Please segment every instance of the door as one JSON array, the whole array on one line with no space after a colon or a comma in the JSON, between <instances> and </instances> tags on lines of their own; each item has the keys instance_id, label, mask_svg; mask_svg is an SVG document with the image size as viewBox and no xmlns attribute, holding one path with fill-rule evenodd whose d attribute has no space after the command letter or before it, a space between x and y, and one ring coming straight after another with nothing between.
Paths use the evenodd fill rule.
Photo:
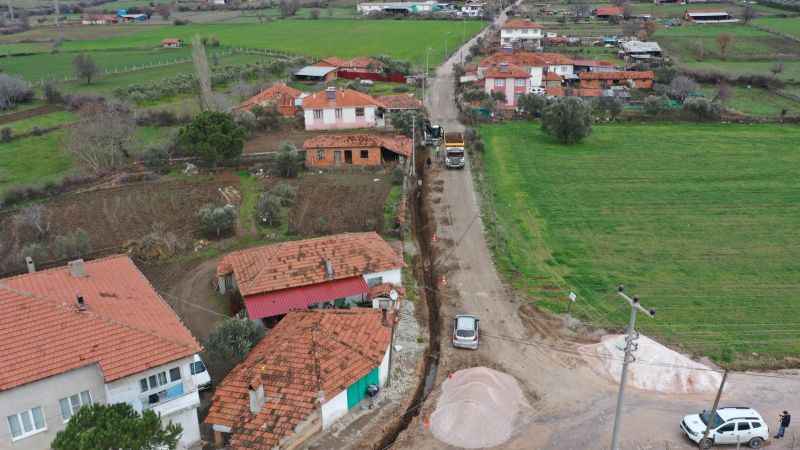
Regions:
<instances>
[{"instance_id":1,"label":"door","mask_svg":"<svg viewBox=\"0 0 800 450\"><path fill-rule=\"evenodd\" d=\"M729 423L720 427L715 430L715 437L714 441L718 444L736 444L736 438L735 423Z\"/></svg>"},{"instance_id":2,"label":"door","mask_svg":"<svg viewBox=\"0 0 800 450\"><path fill-rule=\"evenodd\" d=\"M337 165L341 164L342 160L342 152L338 150L334 151L334 164Z\"/></svg>"},{"instance_id":3,"label":"door","mask_svg":"<svg viewBox=\"0 0 800 450\"><path fill-rule=\"evenodd\" d=\"M347 397L348 409L351 409L366 397L367 387L371 384L379 385L379 370L377 367L347 388Z\"/></svg>"},{"instance_id":4,"label":"door","mask_svg":"<svg viewBox=\"0 0 800 450\"><path fill-rule=\"evenodd\" d=\"M737 428L737 437L740 443L748 443L753 436L750 423L742 421L738 423Z\"/></svg>"},{"instance_id":5,"label":"door","mask_svg":"<svg viewBox=\"0 0 800 450\"><path fill-rule=\"evenodd\" d=\"M352 164L353 162L353 154L352 150L345 150L344 155L346 164Z\"/></svg>"}]
</instances>

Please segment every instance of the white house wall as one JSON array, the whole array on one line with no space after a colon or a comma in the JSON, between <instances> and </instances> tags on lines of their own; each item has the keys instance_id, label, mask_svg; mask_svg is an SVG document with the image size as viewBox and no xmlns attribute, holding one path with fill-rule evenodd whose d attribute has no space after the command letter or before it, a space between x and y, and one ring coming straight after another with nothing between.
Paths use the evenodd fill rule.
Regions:
<instances>
[{"instance_id":1,"label":"white house wall","mask_svg":"<svg viewBox=\"0 0 800 450\"><path fill-rule=\"evenodd\" d=\"M383 358L379 370L379 383L382 388L385 385L389 375L390 348L388 345Z\"/></svg>"},{"instance_id":2,"label":"white house wall","mask_svg":"<svg viewBox=\"0 0 800 450\"><path fill-rule=\"evenodd\" d=\"M345 389L339 393L330 400L324 403L323 404L321 409L322 415L322 424L323 430L328 429L332 423L345 415L348 411L347 390Z\"/></svg>"},{"instance_id":3,"label":"white house wall","mask_svg":"<svg viewBox=\"0 0 800 450\"><path fill-rule=\"evenodd\" d=\"M531 87L543 87L543 67L530 67L530 83Z\"/></svg>"},{"instance_id":4,"label":"white house wall","mask_svg":"<svg viewBox=\"0 0 800 450\"><path fill-rule=\"evenodd\" d=\"M398 286L402 286L402 272L400 268L382 272L372 273L364 275L364 279L369 283L370 279L381 277L382 279L382 283L390 283Z\"/></svg>"},{"instance_id":5,"label":"white house wall","mask_svg":"<svg viewBox=\"0 0 800 450\"><path fill-rule=\"evenodd\" d=\"M58 431L63 430L66 426L60 414L59 400L84 391L89 391L93 402L102 404L106 403L103 374L95 363L90 365L0 392L0 449L27 450L40 450L49 448ZM42 407L46 426L46 430L31 436L12 442L7 417L36 407Z\"/></svg>"},{"instance_id":6,"label":"white house wall","mask_svg":"<svg viewBox=\"0 0 800 450\"><path fill-rule=\"evenodd\" d=\"M191 408L161 419L165 425L169 422L179 424L183 427L183 432L179 440L179 447L189 448L201 440L197 408Z\"/></svg>"}]
</instances>

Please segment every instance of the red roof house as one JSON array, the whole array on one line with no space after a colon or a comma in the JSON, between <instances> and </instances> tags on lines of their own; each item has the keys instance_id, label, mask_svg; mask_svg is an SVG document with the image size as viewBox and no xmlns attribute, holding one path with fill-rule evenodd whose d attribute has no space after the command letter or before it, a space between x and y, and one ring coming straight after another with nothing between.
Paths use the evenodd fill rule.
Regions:
<instances>
[{"instance_id":1,"label":"red roof house","mask_svg":"<svg viewBox=\"0 0 800 450\"><path fill-rule=\"evenodd\" d=\"M264 107L270 105L274 105L281 114L286 117L294 117L298 110L297 101L304 94L299 90L288 86L284 83L276 83L240 104L236 109L249 111L257 105Z\"/></svg>"},{"instance_id":2,"label":"red roof house","mask_svg":"<svg viewBox=\"0 0 800 450\"><path fill-rule=\"evenodd\" d=\"M223 433L227 435L230 447L235 450L246 449L295 448L316 431L325 429L364 399L369 385L383 386L387 379L391 328L382 322L381 314L378 310L357 308L346 310L320 310L289 313L253 348L243 362L236 366L216 389L205 423L212 425L217 442L223 441Z\"/></svg>"},{"instance_id":3,"label":"red roof house","mask_svg":"<svg viewBox=\"0 0 800 450\"><path fill-rule=\"evenodd\" d=\"M370 285L387 282L400 286L402 282L401 270L404 265L402 258L375 232L349 233L268 245L230 253L223 258L217 268L219 290L223 293L229 289L237 289L244 299L245 306L251 319L258 319L281 315L293 310L303 310L312 305L323 303L366 301Z\"/></svg>"},{"instance_id":4,"label":"red roof house","mask_svg":"<svg viewBox=\"0 0 800 450\"><path fill-rule=\"evenodd\" d=\"M345 167L350 166L379 167L388 161L396 161L401 157L406 158L411 156L412 148L412 143L411 139L401 135L349 134L320 134L303 142L306 153L306 159L305 163L307 167Z\"/></svg>"},{"instance_id":5,"label":"red roof house","mask_svg":"<svg viewBox=\"0 0 800 450\"><path fill-rule=\"evenodd\" d=\"M599 7L594 10L594 13L597 18L607 19L613 16L622 16L624 12L623 8L615 6L602 6L604 7Z\"/></svg>"},{"instance_id":6,"label":"red roof house","mask_svg":"<svg viewBox=\"0 0 800 450\"><path fill-rule=\"evenodd\" d=\"M615 71L611 72L583 72L579 74L581 88L604 89L614 86L626 86L634 88L649 89L653 88L654 75L654 71Z\"/></svg>"}]
</instances>

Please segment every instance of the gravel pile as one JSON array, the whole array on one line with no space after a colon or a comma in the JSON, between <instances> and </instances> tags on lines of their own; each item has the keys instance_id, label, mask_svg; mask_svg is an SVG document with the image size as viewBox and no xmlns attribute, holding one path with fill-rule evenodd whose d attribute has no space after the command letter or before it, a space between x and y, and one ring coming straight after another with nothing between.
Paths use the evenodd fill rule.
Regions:
<instances>
[{"instance_id":1,"label":"gravel pile","mask_svg":"<svg viewBox=\"0 0 800 450\"><path fill-rule=\"evenodd\" d=\"M507 374L483 367L476 367L455 372L442 385L442 392L430 420L431 431L437 439L451 445L464 448L481 448L492 447L502 444L511 438L521 410L530 408L515 378Z\"/></svg>"},{"instance_id":2,"label":"gravel pile","mask_svg":"<svg viewBox=\"0 0 800 450\"><path fill-rule=\"evenodd\" d=\"M637 342L638 348L634 354L636 360L629 365L627 381L628 385L644 390L674 394L709 393L716 392L721 381L722 374L679 353L668 348L641 334ZM581 351L587 353L586 360L595 372L617 383L620 379L624 354L625 335L608 335L603 338L600 343L582 347Z\"/></svg>"}]
</instances>

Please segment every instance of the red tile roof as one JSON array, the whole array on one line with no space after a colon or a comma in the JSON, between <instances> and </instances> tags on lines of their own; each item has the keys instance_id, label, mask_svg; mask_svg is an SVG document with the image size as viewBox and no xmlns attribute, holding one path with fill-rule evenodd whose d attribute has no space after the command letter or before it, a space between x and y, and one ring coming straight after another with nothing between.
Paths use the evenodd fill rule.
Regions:
<instances>
[{"instance_id":1,"label":"red tile roof","mask_svg":"<svg viewBox=\"0 0 800 450\"><path fill-rule=\"evenodd\" d=\"M291 87L283 83L276 83L258 94L248 99L238 106L237 109L249 109L257 105L263 105L263 104L271 101L275 101L282 97L288 98L293 100L298 98L302 95L302 91Z\"/></svg>"},{"instance_id":2,"label":"red tile roof","mask_svg":"<svg viewBox=\"0 0 800 450\"><path fill-rule=\"evenodd\" d=\"M319 394L327 402L380 365L390 342L390 328L381 324L381 311L369 309L352 309L348 310L325 310L290 312L251 350L245 360L234 368L216 389L205 423L222 425L232 429L230 444L232 449L271 449L293 433L294 428L320 407ZM263 386L266 401L258 414L252 414L249 405L249 385L254 387Z\"/></svg>"},{"instance_id":3,"label":"red tile roof","mask_svg":"<svg viewBox=\"0 0 800 450\"><path fill-rule=\"evenodd\" d=\"M346 62L345 67L359 69L378 68L383 67L383 63L375 59L367 57L355 57Z\"/></svg>"},{"instance_id":4,"label":"red tile roof","mask_svg":"<svg viewBox=\"0 0 800 450\"><path fill-rule=\"evenodd\" d=\"M572 59L564 55L557 53L549 53L541 52L536 54L540 59L544 60L546 64L551 65L572 65L573 63Z\"/></svg>"},{"instance_id":5,"label":"red tile roof","mask_svg":"<svg viewBox=\"0 0 800 450\"><path fill-rule=\"evenodd\" d=\"M503 24L501 28L504 29L541 29L542 26L529 20L525 19L510 19Z\"/></svg>"},{"instance_id":6,"label":"red tile roof","mask_svg":"<svg viewBox=\"0 0 800 450\"><path fill-rule=\"evenodd\" d=\"M341 59L336 57L328 57L321 60L316 64L317 66L332 67L338 68L343 66L346 64L346 60Z\"/></svg>"},{"instance_id":7,"label":"red tile roof","mask_svg":"<svg viewBox=\"0 0 800 450\"><path fill-rule=\"evenodd\" d=\"M545 90L546 94L550 96L558 97L562 97L565 95L565 91L563 87L546 87Z\"/></svg>"},{"instance_id":8,"label":"red tile roof","mask_svg":"<svg viewBox=\"0 0 800 450\"><path fill-rule=\"evenodd\" d=\"M335 99L331 100L327 98L328 91L321 91L303 99L303 105L304 109L323 108L361 107L372 106L385 106L376 99L366 94L350 89L337 89L335 94Z\"/></svg>"},{"instance_id":9,"label":"red tile roof","mask_svg":"<svg viewBox=\"0 0 800 450\"><path fill-rule=\"evenodd\" d=\"M377 96L376 99L388 109L421 109L423 105L421 101L415 98L413 94L398 94L394 95Z\"/></svg>"},{"instance_id":10,"label":"red tile roof","mask_svg":"<svg viewBox=\"0 0 800 450\"><path fill-rule=\"evenodd\" d=\"M597 67L611 67L615 65L614 63L607 61L596 60L580 59L575 59L571 62L576 66Z\"/></svg>"},{"instance_id":11,"label":"red tile roof","mask_svg":"<svg viewBox=\"0 0 800 450\"><path fill-rule=\"evenodd\" d=\"M578 75L581 80L629 80L627 79L636 80L650 80L654 78L654 71L614 71L612 72L582 72Z\"/></svg>"},{"instance_id":12,"label":"red tile roof","mask_svg":"<svg viewBox=\"0 0 800 450\"><path fill-rule=\"evenodd\" d=\"M525 79L531 77L530 73L521 67L514 65L508 65L506 66L498 64L499 65L492 66L486 71L485 78L494 78L498 79L511 78L521 78Z\"/></svg>"},{"instance_id":13,"label":"red tile roof","mask_svg":"<svg viewBox=\"0 0 800 450\"><path fill-rule=\"evenodd\" d=\"M67 266L0 280L0 391L9 389L91 364L98 364L107 383L199 352L201 347L189 331L126 255L117 255L84 263L86 276L78 278L71 275ZM86 311L77 311L76 298L79 293L85 298Z\"/></svg>"},{"instance_id":14,"label":"red tile roof","mask_svg":"<svg viewBox=\"0 0 800 450\"><path fill-rule=\"evenodd\" d=\"M604 7L598 7L595 11L595 15L600 16L614 16L623 15L623 10L621 7L611 6Z\"/></svg>"},{"instance_id":15,"label":"red tile roof","mask_svg":"<svg viewBox=\"0 0 800 450\"><path fill-rule=\"evenodd\" d=\"M245 296L283 289L308 285L338 279L402 268L404 264L401 257L375 231L364 233L347 233L310 239L286 242L247 249L231 253L225 256L218 265L217 275L233 274L240 293ZM326 278L324 260L330 261L335 275L331 278Z\"/></svg>"},{"instance_id":16,"label":"red tile roof","mask_svg":"<svg viewBox=\"0 0 800 450\"><path fill-rule=\"evenodd\" d=\"M513 53L497 52L485 58L480 63L478 67L485 68L502 63L506 63L524 67L544 67L548 65L568 65L572 64L572 60L568 57L557 53L551 53L517 52Z\"/></svg>"},{"instance_id":17,"label":"red tile roof","mask_svg":"<svg viewBox=\"0 0 800 450\"><path fill-rule=\"evenodd\" d=\"M556 73L554 72L546 72L544 76L544 80L547 81L562 81L562 77Z\"/></svg>"},{"instance_id":18,"label":"red tile roof","mask_svg":"<svg viewBox=\"0 0 800 450\"><path fill-rule=\"evenodd\" d=\"M412 146L412 142L410 138L400 135L353 134L320 134L305 141L303 147L307 149L350 148L359 148L380 147L385 148L393 152L407 157L411 156Z\"/></svg>"}]
</instances>

